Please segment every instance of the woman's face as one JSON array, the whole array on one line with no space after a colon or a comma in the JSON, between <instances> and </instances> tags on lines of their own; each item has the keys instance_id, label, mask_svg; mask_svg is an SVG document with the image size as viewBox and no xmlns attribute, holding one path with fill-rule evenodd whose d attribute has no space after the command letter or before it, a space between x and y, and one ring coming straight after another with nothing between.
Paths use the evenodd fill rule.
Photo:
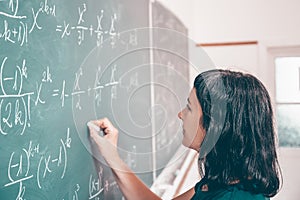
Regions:
<instances>
[{"instance_id":1,"label":"woman's face","mask_svg":"<svg viewBox=\"0 0 300 200\"><path fill-rule=\"evenodd\" d=\"M187 104L185 108L181 111L178 113L178 117L182 120L183 124L183 137L182 144L185 146L195 150L199 152L200 147L205 135L205 131L202 125L202 121L203 115L202 109L196 95L196 91L194 87L191 91L187 100Z\"/></svg>"}]
</instances>

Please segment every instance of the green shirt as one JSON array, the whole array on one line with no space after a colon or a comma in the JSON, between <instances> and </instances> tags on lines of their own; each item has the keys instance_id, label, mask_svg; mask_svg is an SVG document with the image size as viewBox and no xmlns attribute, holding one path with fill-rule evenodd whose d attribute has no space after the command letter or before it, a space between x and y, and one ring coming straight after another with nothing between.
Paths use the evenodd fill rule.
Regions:
<instances>
[{"instance_id":1,"label":"green shirt","mask_svg":"<svg viewBox=\"0 0 300 200\"><path fill-rule=\"evenodd\" d=\"M202 180L196 184L195 189L195 193L191 200L268 200L270 199L266 197L261 194L253 194L248 191L241 189L237 184L235 185L229 186L225 188L221 188L216 190L210 191L202 191L202 186L205 185L204 181Z\"/></svg>"}]
</instances>

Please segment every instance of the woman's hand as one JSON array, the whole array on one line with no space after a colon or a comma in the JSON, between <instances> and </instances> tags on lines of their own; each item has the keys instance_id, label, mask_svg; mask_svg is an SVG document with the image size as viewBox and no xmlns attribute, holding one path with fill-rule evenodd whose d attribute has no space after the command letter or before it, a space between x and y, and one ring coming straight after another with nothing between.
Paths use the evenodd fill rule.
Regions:
<instances>
[{"instance_id":1,"label":"woman's hand","mask_svg":"<svg viewBox=\"0 0 300 200\"><path fill-rule=\"evenodd\" d=\"M93 127L89 127L90 131L90 136L92 140L96 145L98 149L108 164L110 166L115 177L115 179L125 198L125 199L138 200L140 199L149 200L161 199L149 189L131 170L122 160L119 156L117 149L118 131L107 118L103 118L92 122L100 128L104 133L104 137L100 136L97 132Z\"/></svg>"},{"instance_id":2,"label":"woman's hand","mask_svg":"<svg viewBox=\"0 0 300 200\"><path fill-rule=\"evenodd\" d=\"M118 131L107 118L103 118L103 119L96 120L91 122L96 125L103 131L104 135L103 137L99 135L99 134L94 128L90 127L89 128L90 136L92 140L97 146L97 148L109 165L113 165L113 163L115 159L119 159L119 157L117 149L118 135Z\"/></svg>"}]
</instances>

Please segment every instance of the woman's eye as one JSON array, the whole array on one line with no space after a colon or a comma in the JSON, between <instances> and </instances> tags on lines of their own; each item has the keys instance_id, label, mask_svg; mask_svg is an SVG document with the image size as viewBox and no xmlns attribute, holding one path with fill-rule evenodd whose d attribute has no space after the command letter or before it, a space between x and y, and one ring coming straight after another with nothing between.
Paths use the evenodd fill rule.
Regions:
<instances>
[{"instance_id":1,"label":"woman's eye","mask_svg":"<svg viewBox=\"0 0 300 200\"><path fill-rule=\"evenodd\" d=\"M187 104L186 106L189 111L191 111L191 109L189 105Z\"/></svg>"}]
</instances>

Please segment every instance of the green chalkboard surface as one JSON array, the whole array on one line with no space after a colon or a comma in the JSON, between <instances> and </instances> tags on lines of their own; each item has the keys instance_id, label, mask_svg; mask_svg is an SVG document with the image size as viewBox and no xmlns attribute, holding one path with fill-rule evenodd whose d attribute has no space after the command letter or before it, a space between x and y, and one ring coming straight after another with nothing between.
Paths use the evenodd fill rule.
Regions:
<instances>
[{"instance_id":1,"label":"green chalkboard surface","mask_svg":"<svg viewBox=\"0 0 300 200\"><path fill-rule=\"evenodd\" d=\"M153 26L172 29L187 34L184 26L158 4L152 3L146 0L33 0L29 1L13 0L1 0L0 5L0 199L36 200L49 199L67 200L92 199L122 199L122 195L109 169L101 157L93 148L89 139L86 125L88 121L97 118L107 117L119 128L119 152L123 159L129 166L147 185L151 185L181 143L180 123L176 118L176 113L183 105L189 90L188 85L187 46L183 36L171 38L167 36L171 31L162 30L156 31L148 27ZM171 23L171 28L165 25ZM184 80L181 84L178 79ZM167 47L171 43L172 48Z\"/></svg>"}]
</instances>

